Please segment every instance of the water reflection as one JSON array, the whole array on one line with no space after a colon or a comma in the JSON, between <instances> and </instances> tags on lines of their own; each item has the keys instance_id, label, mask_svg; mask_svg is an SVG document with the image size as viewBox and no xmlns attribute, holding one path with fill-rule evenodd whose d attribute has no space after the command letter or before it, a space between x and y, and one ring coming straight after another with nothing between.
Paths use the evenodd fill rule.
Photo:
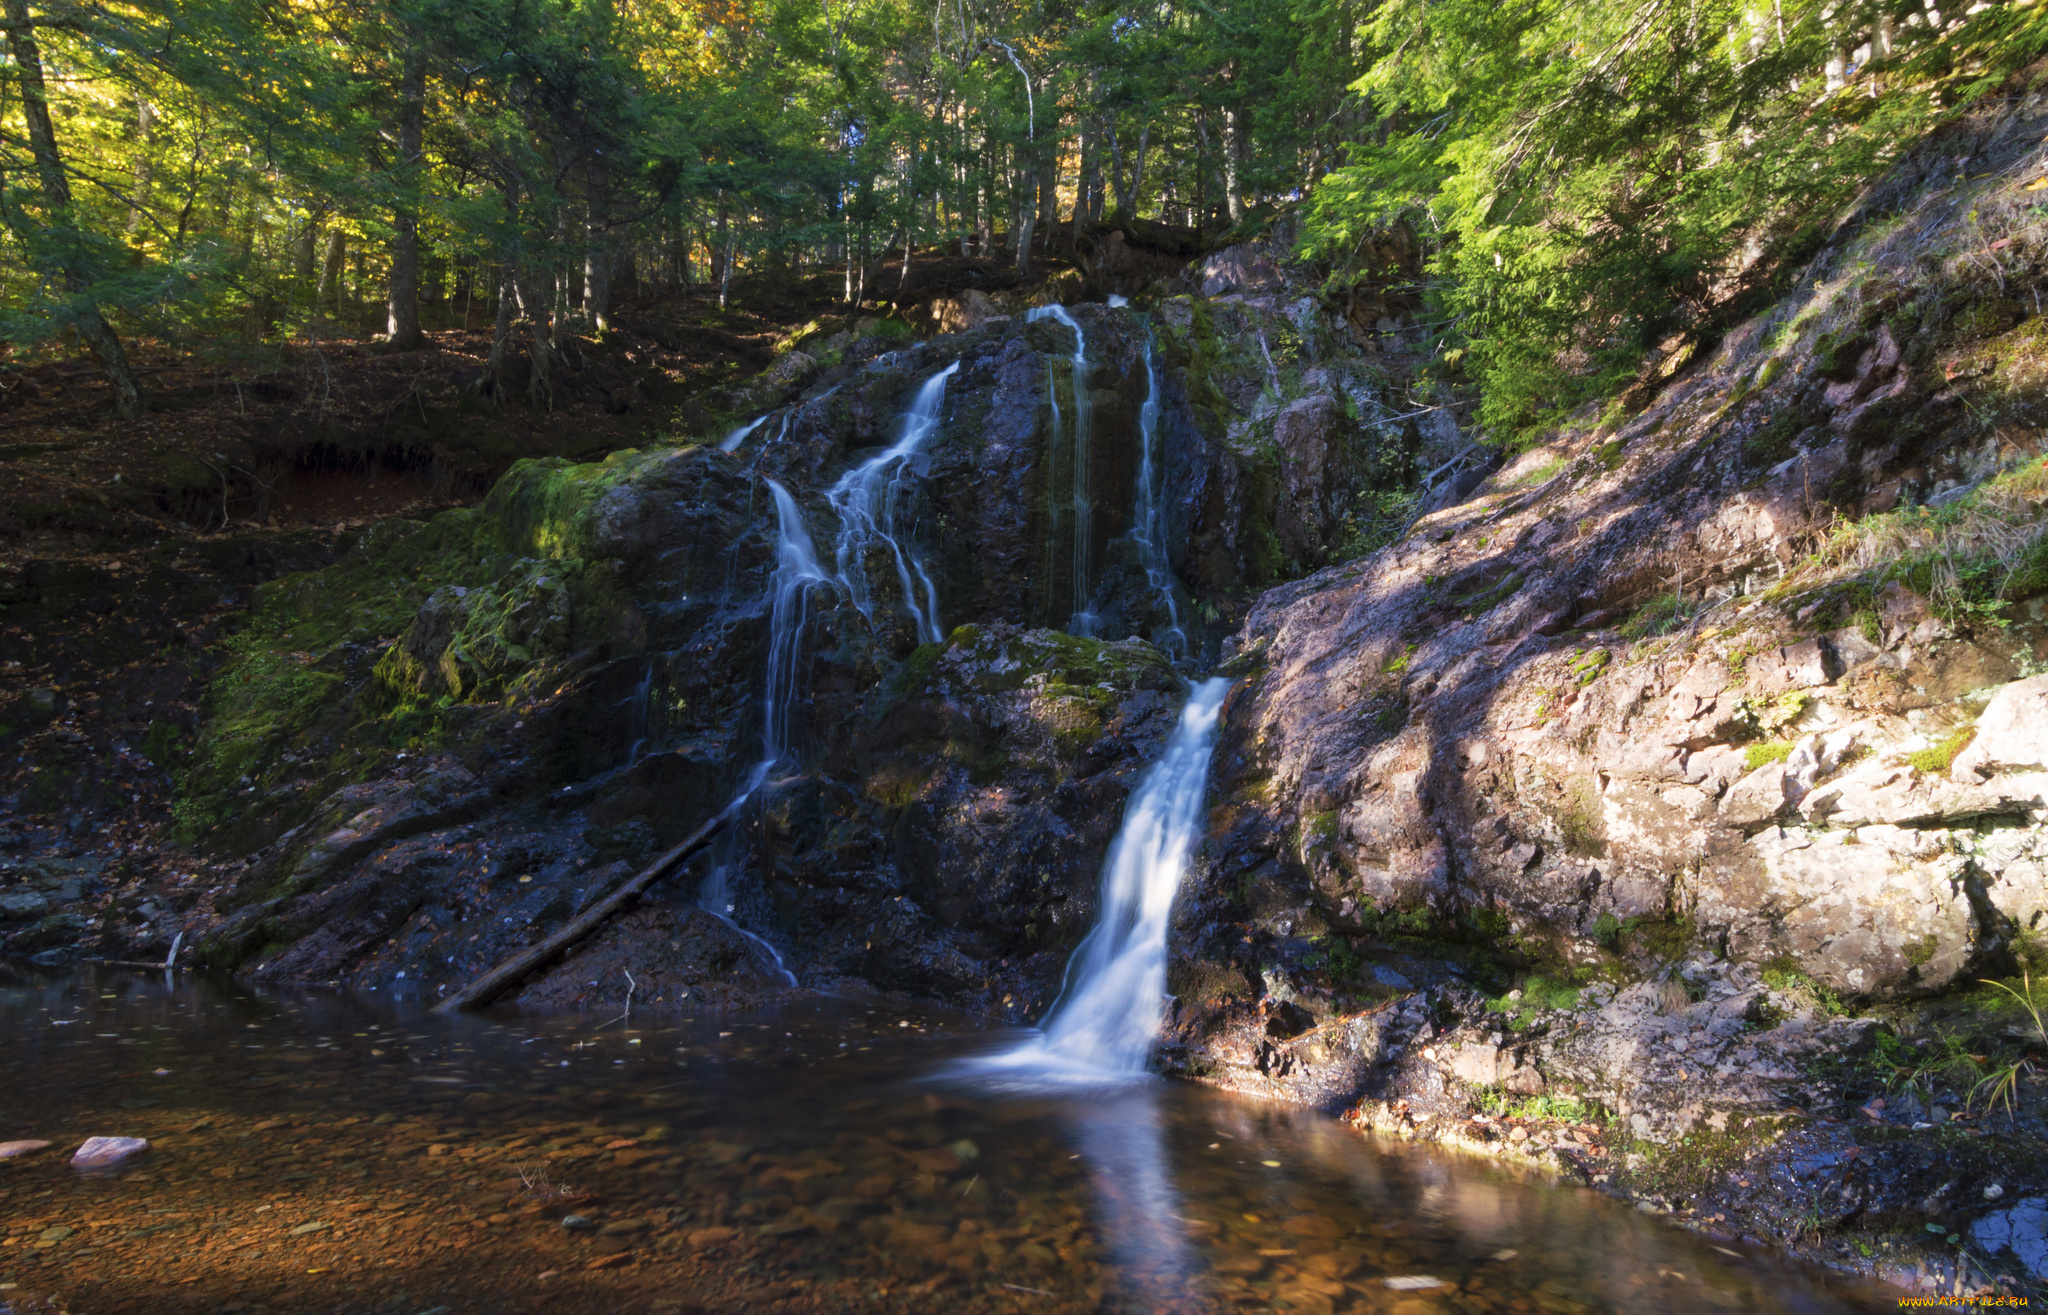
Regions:
<instances>
[{"instance_id":1,"label":"water reflection","mask_svg":"<svg viewBox=\"0 0 2048 1315\"><path fill-rule=\"evenodd\" d=\"M294 1311L648 1311L664 1300L718 1310L1345 1312L1702 1311L1813 1312L1892 1308L1894 1299L1770 1257L1735 1257L1585 1191L1528 1186L1472 1162L1366 1142L1325 1118L1149 1078L1120 1086L1017 1093L929 1081L933 1070L1015 1040L957 1016L877 1002L801 1000L757 1015L634 1020L605 1027L574 1015L441 1019L379 997L264 995L180 977L99 973L0 990L0 1139L49 1138L56 1148L0 1164L1 1304L61 1289L73 1310L213 1311L232 1301ZM70 1172L62 1157L87 1135L147 1135L158 1147L136 1171L90 1180ZM592 1219L592 1230L564 1229L569 1212Z\"/></svg>"},{"instance_id":2,"label":"water reflection","mask_svg":"<svg viewBox=\"0 0 2048 1315\"><path fill-rule=\"evenodd\" d=\"M1193 1279L1205 1270L1189 1240L1181 1200L1169 1162L1161 1103L1163 1083L1140 1083L1103 1098L1075 1105L1071 1112L1079 1155L1087 1165L1109 1256L1117 1268L1119 1289L1152 1310L1164 1310L1187 1299Z\"/></svg>"}]
</instances>

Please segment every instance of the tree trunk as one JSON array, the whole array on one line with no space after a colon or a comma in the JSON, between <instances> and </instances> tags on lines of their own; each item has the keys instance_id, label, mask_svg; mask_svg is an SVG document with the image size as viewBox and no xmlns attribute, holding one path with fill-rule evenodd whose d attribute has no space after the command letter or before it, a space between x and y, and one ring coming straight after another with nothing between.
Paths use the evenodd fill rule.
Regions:
<instances>
[{"instance_id":1,"label":"tree trunk","mask_svg":"<svg viewBox=\"0 0 2048 1315\"><path fill-rule=\"evenodd\" d=\"M1232 226L1242 222L1245 210L1241 184L1239 158L1240 119L1236 111L1225 107L1223 111L1223 129L1221 149L1225 186L1225 201L1229 220Z\"/></svg>"},{"instance_id":2,"label":"tree trunk","mask_svg":"<svg viewBox=\"0 0 2048 1315\"><path fill-rule=\"evenodd\" d=\"M1030 166L1031 162L1028 158L1017 161L1018 166L1013 174L1013 208L1018 217L1013 229L1017 270L1022 277L1029 278L1031 246L1037 219L1037 188L1035 172Z\"/></svg>"},{"instance_id":3,"label":"tree trunk","mask_svg":"<svg viewBox=\"0 0 2048 1315\"><path fill-rule=\"evenodd\" d=\"M609 311L612 275L612 256L609 230L609 208L608 175L601 165L592 164L586 168L586 252L584 266L584 310L594 329L601 334L610 328Z\"/></svg>"},{"instance_id":4,"label":"tree trunk","mask_svg":"<svg viewBox=\"0 0 2048 1315\"><path fill-rule=\"evenodd\" d=\"M408 36L401 74L397 145L400 200L394 210L387 304L387 328L390 346L399 350L413 350L427 345L420 324L418 297L418 212L410 193L416 187L423 149L427 60L424 45Z\"/></svg>"},{"instance_id":5,"label":"tree trunk","mask_svg":"<svg viewBox=\"0 0 2048 1315\"><path fill-rule=\"evenodd\" d=\"M1130 189L1131 217L1135 218L1137 209L1142 203L1151 124L1147 123L1141 128L1134 156Z\"/></svg>"},{"instance_id":6,"label":"tree trunk","mask_svg":"<svg viewBox=\"0 0 2048 1315\"><path fill-rule=\"evenodd\" d=\"M1093 134L1084 129L1081 134L1078 154L1074 205L1071 229L1071 240L1077 249L1084 232L1089 215L1090 172L1093 168L1096 145Z\"/></svg>"},{"instance_id":7,"label":"tree trunk","mask_svg":"<svg viewBox=\"0 0 2048 1315\"><path fill-rule=\"evenodd\" d=\"M530 359L529 398L536 408L552 409L555 354L551 289L522 271L517 289L519 299L527 315L530 329Z\"/></svg>"},{"instance_id":8,"label":"tree trunk","mask_svg":"<svg viewBox=\"0 0 2048 1315\"><path fill-rule=\"evenodd\" d=\"M346 253L346 232L337 226L329 232L315 303L316 307L330 308L338 317L341 311L342 291L342 274Z\"/></svg>"},{"instance_id":9,"label":"tree trunk","mask_svg":"<svg viewBox=\"0 0 2048 1315\"><path fill-rule=\"evenodd\" d=\"M126 232L127 237L132 241L138 236L146 214L147 200L153 177L153 161L150 153L155 116L152 104L147 99L138 99L136 129L136 156L133 168L133 178Z\"/></svg>"},{"instance_id":10,"label":"tree trunk","mask_svg":"<svg viewBox=\"0 0 2048 1315\"><path fill-rule=\"evenodd\" d=\"M62 249L59 259L63 282L71 298L70 315L81 338L94 350L113 393L115 415L126 420L141 416L147 403L117 335L88 295L91 283L83 244L72 223L71 196L49 111L40 53L25 0L3 0L10 49L22 88L22 109L44 201L47 227Z\"/></svg>"},{"instance_id":11,"label":"tree trunk","mask_svg":"<svg viewBox=\"0 0 2048 1315\"><path fill-rule=\"evenodd\" d=\"M1115 195L1116 213L1123 217L1133 217L1133 198L1123 151L1114 119L1106 119L1105 136L1111 155L1110 183Z\"/></svg>"},{"instance_id":12,"label":"tree trunk","mask_svg":"<svg viewBox=\"0 0 2048 1315\"><path fill-rule=\"evenodd\" d=\"M480 387L491 399L494 405L502 405L504 398L504 362L510 339L517 299L513 274L515 257L509 254L501 270L493 337Z\"/></svg>"}]
</instances>

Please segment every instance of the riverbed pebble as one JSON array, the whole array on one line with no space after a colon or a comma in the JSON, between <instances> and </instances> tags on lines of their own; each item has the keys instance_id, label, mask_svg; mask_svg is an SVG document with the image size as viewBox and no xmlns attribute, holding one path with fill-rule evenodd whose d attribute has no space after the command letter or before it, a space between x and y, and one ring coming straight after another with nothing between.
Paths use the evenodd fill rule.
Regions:
<instances>
[{"instance_id":1,"label":"riverbed pebble","mask_svg":"<svg viewBox=\"0 0 2048 1315\"><path fill-rule=\"evenodd\" d=\"M93 1169L113 1167L149 1150L151 1145L149 1139L117 1136L97 1136L86 1139L71 1156L71 1164L77 1168Z\"/></svg>"}]
</instances>

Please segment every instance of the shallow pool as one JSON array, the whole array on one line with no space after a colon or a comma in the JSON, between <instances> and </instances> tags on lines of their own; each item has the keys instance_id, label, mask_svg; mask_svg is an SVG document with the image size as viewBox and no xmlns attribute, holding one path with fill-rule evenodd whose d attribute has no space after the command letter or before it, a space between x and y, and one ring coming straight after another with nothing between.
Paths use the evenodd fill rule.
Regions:
<instances>
[{"instance_id":1,"label":"shallow pool","mask_svg":"<svg viewBox=\"0 0 2048 1315\"><path fill-rule=\"evenodd\" d=\"M393 999L256 993L199 978L103 972L0 985L0 1140L49 1139L53 1147L0 1162L0 1311L469 1312L1288 1310L1306 1312L1826 1311L1895 1309L1895 1297L1786 1260L1718 1247L1585 1190L1517 1180L1483 1163L1366 1139L1326 1118L1163 1082L1052 1094L994 1090L948 1074L969 1056L1016 1041L967 1019L878 1001L805 999L749 1016L435 1018ZM89 1135L149 1137L154 1148L119 1169L91 1177L68 1167L69 1151Z\"/></svg>"}]
</instances>

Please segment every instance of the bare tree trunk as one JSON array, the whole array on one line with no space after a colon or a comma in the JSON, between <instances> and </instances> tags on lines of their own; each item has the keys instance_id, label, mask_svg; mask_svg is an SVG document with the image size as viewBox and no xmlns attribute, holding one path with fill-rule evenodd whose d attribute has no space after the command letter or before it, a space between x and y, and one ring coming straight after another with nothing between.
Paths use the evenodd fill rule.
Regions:
<instances>
[{"instance_id":1,"label":"bare tree trunk","mask_svg":"<svg viewBox=\"0 0 2048 1315\"><path fill-rule=\"evenodd\" d=\"M982 167L978 172L977 186L979 195L977 241L977 252L984 259L992 258L994 247L995 191L994 183L995 177L996 152L991 132L985 132L982 156Z\"/></svg>"},{"instance_id":2,"label":"bare tree trunk","mask_svg":"<svg viewBox=\"0 0 2048 1315\"><path fill-rule=\"evenodd\" d=\"M481 387L490 397L494 405L502 405L504 398L504 359L509 345L517 298L513 273L515 257L509 253L500 273L497 307L492 342L487 358Z\"/></svg>"},{"instance_id":3,"label":"bare tree trunk","mask_svg":"<svg viewBox=\"0 0 2048 1315\"><path fill-rule=\"evenodd\" d=\"M1030 166L1032 162L1028 158L1017 162L1013 185L1013 206L1019 217L1013 228L1016 251L1016 267L1020 275L1026 278L1030 277L1030 263L1031 244L1037 221L1037 184L1034 170Z\"/></svg>"},{"instance_id":4,"label":"bare tree trunk","mask_svg":"<svg viewBox=\"0 0 2048 1315\"><path fill-rule=\"evenodd\" d=\"M153 180L153 161L150 153L155 117L153 106L147 99L138 99L136 122L136 150L126 235L132 240L138 236L146 214L148 194Z\"/></svg>"},{"instance_id":5,"label":"bare tree trunk","mask_svg":"<svg viewBox=\"0 0 2048 1315\"><path fill-rule=\"evenodd\" d=\"M1136 218L1136 210L1142 203L1151 124L1147 123L1141 127L1134 156L1130 189L1131 217Z\"/></svg>"},{"instance_id":6,"label":"bare tree trunk","mask_svg":"<svg viewBox=\"0 0 2048 1315\"><path fill-rule=\"evenodd\" d=\"M342 228L336 227L329 230L315 303L320 308L332 308L336 315L340 315L342 273L346 254L346 233Z\"/></svg>"},{"instance_id":7,"label":"bare tree trunk","mask_svg":"<svg viewBox=\"0 0 2048 1315\"><path fill-rule=\"evenodd\" d=\"M1084 129L1081 133L1077 163L1075 196L1070 239L1077 247L1084 233L1089 216L1090 175L1094 167L1096 144L1093 133Z\"/></svg>"},{"instance_id":8,"label":"bare tree trunk","mask_svg":"<svg viewBox=\"0 0 2048 1315\"><path fill-rule=\"evenodd\" d=\"M725 246L722 260L719 294L719 306L722 311L727 307L736 255L737 225L728 225L726 231Z\"/></svg>"},{"instance_id":9,"label":"bare tree trunk","mask_svg":"<svg viewBox=\"0 0 2048 1315\"><path fill-rule=\"evenodd\" d=\"M551 409L554 398L552 378L555 355L551 288L537 285L530 275L522 270L516 290L529 322L531 371L528 387L529 397L534 407Z\"/></svg>"},{"instance_id":10,"label":"bare tree trunk","mask_svg":"<svg viewBox=\"0 0 2048 1315\"><path fill-rule=\"evenodd\" d=\"M423 44L410 38L402 63L397 141L400 201L394 209L387 305L387 327L390 346L399 350L414 350L427 344L420 325L418 294L418 213L409 193L415 187L423 150L427 58Z\"/></svg>"},{"instance_id":11,"label":"bare tree trunk","mask_svg":"<svg viewBox=\"0 0 2048 1315\"><path fill-rule=\"evenodd\" d=\"M612 274L611 237L609 233L609 178L602 166L593 164L586 169L586 253L584 267L584 310L594 329L601 334L610 328L609 310Z\"/></svg>"},{"instance_id":12,"label":"bare tree trunk","mask_svg":"<svg viewBox=\"0 0 2048 1315\"><path fill-rule=\"evenodd\" d=\"M1230 222L1234 225L1242 222L1245 210L1240 176L1240 119L1235 110L1226 107L1223 111L1223 138L1221 146L1225 186L1225 201Z\"/></svg>"},{"instance_id":13,"label":"bare tree trunk","mask_svg":"<svg viewBox=\"0 0 2048 1315\"><path fill-rule=\"evenodd\" d=\"M82 339L94 350L113 392L115 416L126 419L138 418L146 409L146 401L117 335L88 295L91 284L83 244L72 223L71 196L49 110L40 54L26 0L4 0L9 45L21 86L22 109L42 191L48 228L65 249L60 256L60 267L66 290L72 295L71 318Z\"/></svg>"},{"instance_id":14,"label":"bare tree trunk","mask_svg":"<svg viewBox=\"0 0 2048 1315\"><path fill-rule=\"evenodd\" d=\"M1104 134L1111 156L1110 183L1115 195L1117 215L1125 217L1132 217L1134 202L1124 155L1113 115L1105 118Z\"/></svg>"}]
</instances>

